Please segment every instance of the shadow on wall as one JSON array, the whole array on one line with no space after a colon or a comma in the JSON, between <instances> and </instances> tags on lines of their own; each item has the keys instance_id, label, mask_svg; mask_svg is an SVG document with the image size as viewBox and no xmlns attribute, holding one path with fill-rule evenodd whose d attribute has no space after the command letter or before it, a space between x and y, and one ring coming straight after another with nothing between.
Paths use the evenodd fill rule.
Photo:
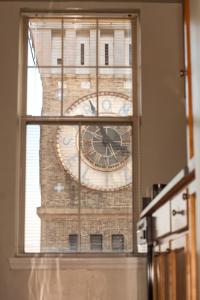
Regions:
<instances>
[{"instance_id":1,"label":"shadow on wall","mask_svg":"<svg viewBox=\"0 0 200 300\"><path fill-rule=\"evenodd\" d=\"M57 258L53 258L54 266L50 268L47 263L47 258L40 259L40 263L38 263L38 258L33 259L28 284L29 292L29 296L28 300L146 300L145 292L146 288L145 279L145 274L144 270L137 271L125 266L123 269L108 268L100 269L94 269L86 266L85 268L79 269L71 267L63 269L62 263Z\"/></svg>"},{"instance_id":2,"label":"shadow on wall","mask_svg":"<svg viewBox=\"0 0 200 300\"><path fill-rule=\"evenodd\" d=\"M107 282L104 274L101 272L85 270L60 270L60 264L58 259L56 259L56 265L55 269L40 269L36 268L34 261L33 262L28 284L29 290L29 300L66 300L70 299L77 300L88 299L96 300L105 299L109 299L108 294L107 286ZM40 263L43 265L43 262Z\"/></svg>"}]
</instances>

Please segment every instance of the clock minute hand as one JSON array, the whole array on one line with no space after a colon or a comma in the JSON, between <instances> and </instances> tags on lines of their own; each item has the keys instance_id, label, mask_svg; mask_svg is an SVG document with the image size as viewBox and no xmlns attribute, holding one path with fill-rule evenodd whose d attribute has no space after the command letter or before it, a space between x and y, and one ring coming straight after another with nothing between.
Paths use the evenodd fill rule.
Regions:
<instances>
[{"instance_id":1,"label":"clock minute hand","mask_svg":"<svg viewBox=\"0 0 200 300\"><path fill-rule=\"evenodd\" d=\"M111 144L112 147L116 150L122 150L122 152L127 153L131 153L128 150L127 146L122 145L119 143L112 140L106 132L104 128L102 127L104 126L99 126L101 134L102 134L104 143L107 144Z\"/></svg>"},{"instance_id":2,"label":"clock minute hand","mask_svg":"<svg viewBox=\"0 0 200 300\"><path fill-rule=\"evenodd\" d=\"M103 142L106 146L109 143L111 143L111 146L117 150L119 150L119 147L123 152L125 149L125 153L129 153L127 146L119 145L121 144L117 143L110 138L107 134L104 127L103 126L99 126L99 128L103 138ZM96 109L92 102L91 101L90 99L89 102L93 115L96 115Z\"/></svg>"},{"instance_id":3,"label":"clock minute hand","mask_svg":"<svg viewBox=\"0 0 200 300\"><path fill-rule=\"evenodd\" d=\"M91 106L91 111L93 115L96 115L96 109L92 102L90 101L92 100L89 100L90 108Z\"/></svg>"},{"instance_id":4,"label":"clock minute hand","mask_svg":"<svg viewBox=\"0 0 200 300\"><path fill-rule=\"evenodd\" d=\"M116 150L120 150L123 152L121 153L128 154L130 153L127 147L127 146L119 144L121 143L116 142L111 139L110 138L110 142L109 142L114 149Z\"/></svg>"},{"instance_id":5,"label":"clock minute hand","mask_svg":"<svg viewBox=\"0 0 200 300\"><path fill-rule=\"evenodd\" d=\"M104 128L102 127L104 126L99 126L101 134L102 134L103 139L103 143L107 145L108 144L110 144L111 145L113 149L117 150L121 150L122 152L127 154L130 153L127 147L127 146L122 145L119 143L112 140L106 132Z\"/></svg>"}]
</instances>

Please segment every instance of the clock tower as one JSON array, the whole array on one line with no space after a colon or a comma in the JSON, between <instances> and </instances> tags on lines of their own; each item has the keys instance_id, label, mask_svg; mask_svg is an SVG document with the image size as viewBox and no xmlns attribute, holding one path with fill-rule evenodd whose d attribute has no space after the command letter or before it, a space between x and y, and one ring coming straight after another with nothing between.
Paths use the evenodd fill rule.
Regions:
<instances>
[{"instance_id":1,"label":"clock tower","mask_svg":"<svg viewBox=\"0 0 200 300\"><path fill-rule=\"evenodd\" d=\"M37 211L41 221L41 252L133 252L133 228L132 153L132 127L128 125L118 124L113 120L113 124L99 123L92 124L88 123L48 124L41 125L40 138L40 170L41 204ZM99 115L112 118L132 115L132 92L130 61L126 62L131 40L127 33L126 27L118 19L103 26L99 33L98 39L100 56L102 67L97 74L95 69L88 67L92 64L93 56L92 47L95 47L95 30L91 29L70 27L69 22L64 32L64 42L73 44L76 54L76 58L72 52L70 67L64 67L60 73L59 64L69 58L61 57L55 45L51 53L50 61L55 61L58 68L40 69L41 80L43 87L43 97L42 116L57 116L62 109L63 116L70 117L78 116L85 118ZM59 31L45 28L48 37L49 47L58 43ZM122 59L116 50L121 50L126 68L109 67L109 65L122 65ZM38 41L37 34L33 34L33 39L37 50ZM41 53L36 51L39 61Z\"/></svg>"}]
</instances>

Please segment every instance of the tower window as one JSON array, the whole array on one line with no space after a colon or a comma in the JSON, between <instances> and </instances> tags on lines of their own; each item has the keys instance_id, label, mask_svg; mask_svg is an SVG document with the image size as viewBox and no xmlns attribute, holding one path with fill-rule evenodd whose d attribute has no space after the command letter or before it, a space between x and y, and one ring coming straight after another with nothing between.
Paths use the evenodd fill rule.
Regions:
<instances>
[{"instance_id":1,"label":"tower window","mask_svg":"<svg viewBox=\"0 0 200 300\"><path fill-rule=\"evenodd\" d=\"M109 44L105 44L105 65L109 65Z\"/></svg>"},{"instance_id":2,"label":"tower window","mask_svg":"<svg viewBox=\"0 0 200 300\"><path fill-rule=\"evenodd\" d=\"M102 235L100 234L94 234L90 235L90 240L91 250L94 251L102 251Z\"/></svg>"},{"instance_id":3,"label":"tower window","mask_svg":"<svg viewBox=\"0 0 200 300\"><path fill-rule=\"evenodd\" d=\"M61 65L62 63L62 58L57 58L57 65Z\"/></svg>"},{"instance_id":4,"label":"tower window","mask_svg":"<svg viewBox=\"0 0 200 300\"><path fill-rule=\"evenodd\" d=\"M70 251L77 251L78 247L78 235L76 234L70 234L69 237L69 247Z\"/></svg>"},{"instance_id":5,"label":"tower window","mask_svg":"<svg viewBox=\"0 0 200 300\"><path fill-rule=\"evenodd\" d=\"M124 249L124 236L121 234L116 234L112 235L112 250L115 251L123 251Z\"/></svg>"},{"instance_id":6,"label":"tower window","mask_svg":"<svg viewBox=\"0 0 200 300\"><path fill-rule=\"evenodd\" d=\"M81 65L84 65L85 61L84 63L84 58L85 46L82 42L81 44L81 49L80 47L81 51L81 58L80 56L81 60Z\"/></svg>"}]
</instances>

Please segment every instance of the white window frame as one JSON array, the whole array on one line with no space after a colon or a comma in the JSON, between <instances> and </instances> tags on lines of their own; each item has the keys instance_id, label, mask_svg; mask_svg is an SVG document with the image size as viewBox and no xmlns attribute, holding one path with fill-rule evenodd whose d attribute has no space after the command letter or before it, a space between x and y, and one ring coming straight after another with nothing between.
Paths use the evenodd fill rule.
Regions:
<instances>
[{"instance_id":1,"label":"white window frame","mask_svg":"<svg viewBox=\"0 0 200 300\"><path fill-rule=\"evenodd\" d=\"M35 253L24 253L24 245L25 195L25 160L26 128L26 124L80 124L82 125L90 123L91 124L113 124L131 125L133 129L133 143L134 147L133 158L133 180L135 188L133 190L133 198L138 200L133 202L133 255L137 253L136 238L136 224L139 217L140 207L140 114L140 91L137 84L140 83L139 58L138 52L139 46L139 32L137 27L136 36L137 44L134 48L135 52L132 50L132 75L137 79L132 81L132 85L133 115L128 117L115 117L114 119L110 117L70 117L66 119L66 117L59 117L59 123L56 117L35 117L26 115L26 86L23 82L27 82L27 70L26 72L27 64L27 51L26 46L28 38L28 18L34 16L34 13L25 13L23 16L22 28L21 51L20 61L22 62L22 67L19 71L20 78L19 81L20 90L19 95L20 100L19 119L19 126L21 143L20 144L19 177L20 179L18 183L19 187L18 216L16 240L16 256L23 256L32 257ZM104 14L86 13L86 16L91 17L92 19L101 17L110 19L111 18L137 18L137 25L139 22L138 13L131 13L116 14L106 13ZM130 253L116 253L112 252L112 257L119 256L125 257L130 256ZM56 256L73 256L73 253L57 253ZM55 256L55 254L47 253L37 253L38 256ZM107 253L98 253L98 256L106 257ZM109 68L113 68L113 66L108 65ZM79 16L82 19L84 14ZM79 254L81 257L85 253ZM91 252L88 256L92 256ZM97 112L98 110L98 103L97 105ZM41 14L37 14L37 17ZM40 15L45 16L45 14Z\"/></svg>"}]
</instances>

